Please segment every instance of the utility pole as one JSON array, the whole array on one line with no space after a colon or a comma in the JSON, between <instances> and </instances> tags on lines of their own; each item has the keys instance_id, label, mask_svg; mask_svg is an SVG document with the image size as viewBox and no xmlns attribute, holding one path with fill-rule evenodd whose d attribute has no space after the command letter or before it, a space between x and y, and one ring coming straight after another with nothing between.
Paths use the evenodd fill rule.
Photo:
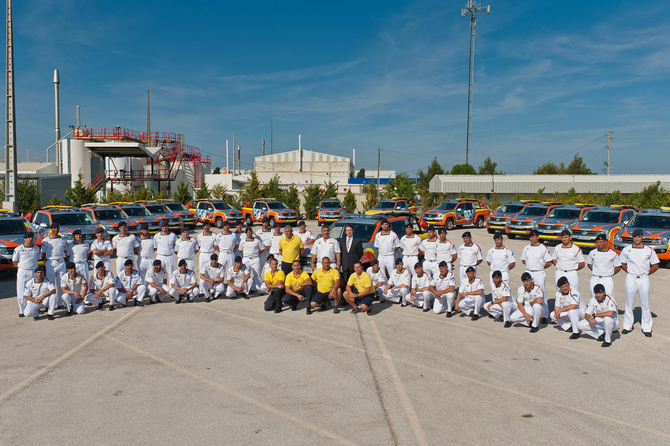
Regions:
<instances>
[{"instance_id":1,"label":"utility pole","mask_svg":"<svg viewBox=\"0 0 670 446\"><path fill-rule=\"evenodd\" d=\"M273 117L271 112L271 154L273 154Z\"/></svg>"},{"instance_id":2,"label":"utility pole","mask_svg":"<svg viewBox=\"0 0 670 446\"><path fill-rule=\"evenodd\" d=\"M229 166L229 140L226 140L226 173L230 173Z\"/></svg>"},{"instance_id":3,"label":"utility pole","mask_svg":"<svg viewBox=\"0 0 670 446\"><path fill-rule=\"evenodd\" d=\"M232 147L233 154L232 157L233 164L233 168L232 171L234 176L235 174L235 133L235 124L234 126L233 136Z\"/></svg>"},{"instance_id":4,"label":"utility pole","mask_svg":"<svg viewBox=\"0 0 670 446\"><path fill-rule=\"evenodd\" d=\"M607 147L606 145L607 152L606 171L606 175L610 175L610 137L611 133L613 133L608 130L608 134L603 136L607 136Z\"/></svg>"},{"instance_id":5,"label":"utility pole","mask_svg":"<svg viewBox=\"0 0 670 446\"><path fill-rule=\"evenodd\" d=\"M379 196L380 178L380 148L378 148L378 167L377 186L377 192L376 196L378 202L379 200Z\"/></svg>"},{"instance_id":6,"label":"utility pole","mask_svg":"<svg viewBox=\"0 0 670 446\"><path fill-rule=\"evenodd\" d=\"M55 103L55 140L57 144L56 149L56 159L58 167L58 173L63 173L62 164L62 157L60 143L59 144L61 134L60 129L59 97L59 85L60 83L59 72L56 68L54 71L54 76L53 83L54 81Z\"/></svg>"},{"instance_id":7,"label":"utility pole","mask_svg":"<svg viewBox=\"0 0 670 446\"><path fill-rule=\"evenodd\" d=\"M13 36L12 0L7 0L6 7L6 99L5 103L6 107L5 146L5 200L2 206L12 211L18 211L16 199L17 181L17 158L16 135L15 110L14 79Z\"/></svg>"},{"instance_id":8,"label":"utility pole","mask_svg":"<svg viewBox=\"0 0 670 446\"><path fill-rule=\"evenodd\" d=\"M471 143L471 129L472 113L473 91L474 60L475 38L476 16L479 13L490 13L490 5L484 8L474 0L468 0L468 2L465 9L462 9L462 18L470 14L470 51L469 74L468 105L467 131L466 152L466 164L469 164L469 155Z\"/></svg>"}]
</instances>

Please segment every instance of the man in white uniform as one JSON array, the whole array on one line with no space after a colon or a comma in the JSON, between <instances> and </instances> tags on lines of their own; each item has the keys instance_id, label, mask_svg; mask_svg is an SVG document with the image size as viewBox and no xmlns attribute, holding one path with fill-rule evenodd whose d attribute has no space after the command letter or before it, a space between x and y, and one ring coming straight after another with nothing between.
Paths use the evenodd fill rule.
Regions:
<instances>
[{"instance_id":1,"label":"man in white uniform","mask_svg":"<svg viewBox=\"0 0 670 446\"><path fill-rule=\"evenodd\" d=\"M161 261L162 267L170 274L175 270L174 257L175 248L177 236L169 231L169 224L166 220L161 223L161 232L154 236L154 247L156 250L156 259Z\"/></svg>"},{"instance_id":2,"label":"man in white uniform","mask_svg":"<svg viewBox=\"0 0 670 446\"><path fill-rule=\"evenodd\" d=\"M88 264L88 254L91 252L89 243L83 240L83 236L80 229L75 229L73 232L73 243L68 244L66 260L74 263L78 274L82 276L85 281L88 276L89 271Z\"/></svg>"},{"instance_id":3,"label":"man in white uniform","mask_svg":"<svg viewBox=\"0 0 670 446\"><path fill-rule=\"evenodd\" d=\"M493 271L500 271L501 273L503 282L510 288L510 282L509 271L515 267L515 258L514 253L503 244L503 237L501 232L496 232L493 237L495 246L488 251L486 257L486 261L490 268L490 286L492 290L494 287L492 276Z\"/></svg>"},{"instance_id":4,"label":"man in white uniform","mask_svg":"<svg viewBox=\"0 0 670 446\"><path fill-rule=\"evenodd\" d=\"M236 237L236 246L238 246L245 237L246 236L245 232L243 228L243 221L241 220L235 224L235 229L233 233ZM234 265L234 258L238 256L242 257L242 254L238 247L235 249L234 254L233 263ZM267 254L267 248L265 252ZM231 226L231 230L233 229Z\"/></svg>"},{"instance_id":5,"label":"man in white uniform","mask_svg":"<svg viewBox=\"0 0 670 446\"><path fill-rule=\"evenodd\" d=\"M149 227L147 223L140 223L140 229L141 233L138 239L139 247L138 259L137 264L140 277L144 278L146 275L153 267L155 252L153 237L149 233Z\"/></svg>"},{"instance_id":6,"label":"man in white uniform","mask_svg":"<svg viewBox=\"0 0 670 446\"><path fill-rule=\"evenodd\" d=\"M118 224L120 233L112 238L112 245L117 258L116 260L117 279L124 271L125 267L125 263L128 259L132 260L139 250L139 242L134 234L128 234L127 223L123 221Z\"/></svg>"},{"instance_id":7,"label":"man in white uniform","mask_svg":"<svg viewBox=\"0 0 670 446\"><path fill-rule=\"evenodd\" d=\"M316 238L311 231L306 229L306 224L303 220L298 223L299 231L296 235L302 240L303 246L307 247L311 244L310 240L314 241Z\"/></svg>"},{"instance_id":8,"label":"man in white uniform","mask_svg":"<svg viewBox=\"0 0 670 446\"><path fill-rule=\"evenodd\" d=\"M522 262L525 266L525 271L531 275L534 284L540 286L544 295L547 295L546 290L546 274L545 269L548 268L553 264L553 260L548 248L539 241L539 232L534 229L530 231L530 243L524 247L521 256ZM541 322L546 324L549 313L548 304L544 298L542 303L543 309L543 316Z\"/></svg>"},{"instance_id":9,"label":"man in white uniform","mask_svg":"<svg viewBox=\"0 0 670 446\"><path fill-rule=\"evenodd\" d=\"M234 266L234 260L236 256L235 251L239 249L239 245L240 241L235 233L231 232L230 227L230 221L225 221L223 225L222 232L217 236L216 247L219 252L219 263L227 270Z\"/></svg>"},{"instance_id":10,"label":"man in white uniform","mask_svg":"<svg viewBox=\"0 0 670 446\"><path fill-rule=\"evenodd\" d=\"M458 247L458 257L460 260L460 275L459 273L460 280L459 284L462 284L470 282L465 271L471 266L474 270L476 275L477 266L483 261L482 253L480 247L472 241L471 233L467 231L462 234L463 244Z\"/></svg>"},{"instance_id":11,"label":"man in white uniform","mask_svg":"<svg viewBox=\"0 0 670 446\"><path fill-rule=\"evenodd\" d=\"M20 311L19 317L24 317L24 313L26 304L26 300L24 292L26 284L33 279L35 270L38 266L38 262L40 255L41 248L34 246L34 239L35 233L31 232L26 232L23 237L24 243L16 247L12 255L12 264L17 268L16 283L17 299Z\"/></svg>"},{"instance_id":12,"label":"man in white uniform","mask_svg":"<svg viewBox=\"0 0 670 446\"><path fill-rule=\"evenodd\" d=\"M485 304L484 308L489 314L491 316L498 321L502 321L506 323L510 320L510 315L518 308L514 301L509 285L503 281L502 272L497 270L492 272L492 278L493 286L491 290L492 301Z\"/></svg>"},{"instance_id":13,"label":"man in white uniform","mask_svg":"<svg viewBox=\"0 0 670 446\"><path fill-rule=\"evenodd\" d=\"M402 259L398 258L395 263L396 268L392 272L387 283L382 295L382 299L380 299L380 303L386 300L389 300L396 303L402 302L402 305L405 306L404 300L406 295L410 292L411 282L411 275L408 270L404 267Z\"/></svg>"},{"instance_id":14,"label":"man in white uniform","mask_svg":"<svg viewBox=\"0 0 670 446\"><path fill-rule=\"evenodd\" d=\"M188 302L193 303L198 293L198 283L194 272L187 268L188 264L188 260L181 258L178 263L178 269L172 273L170 283L171 287L169 293L175 300L178 305L183 297L187 298Z\"/></svg>"},{"instance_id":15,"label":"man in white uniform","mask_svg":"<svg viewBox=\"0 0 670 446\"><path fill-rule=\"evenodd\" d=\"M134 264L133 259L128 259L123 263L124 268L117 278L116 285L118 292L116 299L122 302L123 306L127 306L128 300L133 299L133 306L138 305L136 306L144 307L143 300L146 294L146 286L144 285L142 277L139 275L138 271L133 268ZM114 305L110 302L109 311L114 311Z\"/></svg>"},{"instance_id":16,"label":"man in white uniform","mask_svg":"<svg viewBox=\"0 0 670 446\"><path fill-rule=\"evenodd\" d=\"M419 307L423 307L423 312L428 312L430 310L431 303L435 296L431 290L435 283L430 276L423 271L423 267L421 263L417 261L415 268L415 274L412 279L411 293L405 298L405 302Z\"/></svg>"},{"instance_id":17,"label":"man in white uniform","mask_svg":"<svg viewBox=\"0 0 670 446\"><path fill-rule=\"evenodd\" d=\"M390 230L390 225L387 219L381 219L381 231L376 234L374 242L374 247L377 249L378 253L377 257L382 271L390 278L395 270L394 265L394 259L395 251L401 246L396 233ZM409 273L411 278L411 273Z\"/></svg>"},{"instance_id":18,"label":"man in white uniform","mask_svg":"<svg viewBox=\"0 0 670 446\"><path fill-rule=\"evenodd\" d=\"M87 279L78 273L75 263L69 261L66 265L67 274L61 276L61 288L63 293L63 297L66 302L68 309L67 315L69 316L75 312L82 315L85 311L84 297L88 294L88 286Z\"/></svg>"},{"instance_id":19,"label":"man in white uniform","mask_svg":"<svg viewBox=\"0 0 670 446\"><path fill-rule=\"evenodd\" d=\"M226 297L233 298L244 297L245 299L249 299L248 295L252 284L250 271L242 262L242 258L237 255L233 268L228 269L226 273L226 284L227 282ZM252 232L251 236L255 239Z\"/></svg>"},{"instance_id":20,"label":"man in white uniform","mask_svg":"<svg viewBox=\"0 0 670 446\"><path fill-rule=\"evenodd\" d=\"M116 300L117 292L115 286L116 280L111 272L107 270L104 261L98 261L95 266L95 269L89 280L89 291L85 298L85 301L97 306L98 310L102 308L106 298L112 306Z\"/></svg>"},{"instance_id":21,"label":"man in white uniform","mask_svg":"<svg viewBox=\"0 0 670 446\"><path fill-rule=\"evenodd\" d=\"M38 266L35 270L35 277L27 282L23 292L26 299L26 306L23 313L27 317L33 316L34 320L38 320L40 309L48 309L47 316L48 320L53 320L56 306L58 300L55 287L49 280L45 279L46 268L43 266Z\"/></svg>"},{"instance_id":22,"label":"man in white uniform","mask_svg":"<svg viewBox=\"0 0 670 446\"><path fill-rule=\"evenodd\" d=\"M280 265L282 261L282 257L279 246L279 243L284 236L281 231L280 225L276 221L272 227L271 245L270 243L269 248L269 254L273 254Z\"/></svg>"},{"instance_id":23,"label":"man in white uniform","mask_svg":"<svg viewBox=\"0 0 670 446\"><path fill-rule=\"evenodd\" d=\"M596 243L597 249L591 250L587 256L586 263L592 274L590 281L591 298L595 297L593 289L598 282L603 285L608 296L615 297L614 291L613 276L617 274L621 269L621 262L616 252L608 248L605 234L599 234L596 237Z\"/></svg>"},{"instance_id":24,"label":"man in white uniform","mask_svg":"<svg viewBox=\"0 0 670 446\"><path fill-rule=\"evenodd\" d=\"M484 303L484 292L485 288L482 280L476 274L475 266L468 266L465 271L466 277L466 281L460 283L459 291L456 297L455 307L454 308L456 312L461 312L467 316L471 316L471 320L475 321L479 319L480 315L480 311Z\"/></svg>"},{"instance_id":25,"label":"man in white uniform","mask_svg":"<svg viewBox=\"0 0 670 446\"><path fill-rule=\"evenodd\" d=\"M336 265L336 269L339 269L341 265L341 249L338 241L330 236L330 228L325 224L321 229L321 233L322 237L316 240L312 246L311 251L311 266L313 271L322 267L321 260L325 257L329 257L332 265Z\"/></svg>"},{"instance_id":26,"label":"man in white uniform","mask_svg":"<svg viewBox=\"0 0 670 446\"><path fill-rule=\"evenodd\" d=\"M570 283L570 286L574 289L579 290L579 278L577 272L585 266L585 262L581 248L572 242L571 234L569 230L564 230L560 233L561 239L561 243L555 247L552 255L553 263L556 267L555 278L557 284L560 277L566 277Z\"/></svg>"},{"instance_id":27,"label":"man in white uniform","mask_svg":"<svg viewBox=\"0 0 670 446\"><path fill-rule=\"evenodd\" d=\"M377 259L373 259L370 263L371 266L367 268L367 273L371 278L375 295L380 299L380 303L384 302L383 301L383 294L385 286L387 282L387 278L381 270Z\"/></svg>"},{"instance_id":28,"label":"man in white uniform","mask_svg":"<svg viewBox=\"0 0 670 446\"><path fill-rule=\"evenodd\" d=\"M150 298L150 303L155 303L162 302L165 297L167 297L171 288L169 283L171 276L162 266L161 260L155 259L151 268L145 275L145 282Z\"/></svg>"},{"instance_id":29,"label":"man in white uniform","mask_svg":"<svg viewBox=\"0 0 670 446\"><path fill-rule=\"evenodd\" d=\"M206 264L200 271L200 292L206 296L205 302L209 302L213 299L216 300L220 294L225 291L225 285L226 271L225 267L218 262L218 257L216 253L212 253L210 256L210 263Z\"/></svg>"},{"instance_id":30,"label":"man in white uniform","mask_svg":"<svg viewBox=\"0 0 670 446\"><path fill-rule=\"evenodd\" d=\"M195 254L197 254L199 250L199 244L195 238L190 237L188 228L185 226L181 228L181 237L176 240L175 245L175 253L177 254L178 262L181 260L185 260L187 265L187 270L193 271L195 264L194 260Z\"/></svg>"},{"instance_id":31,"label":"man in white uniform","mask_svg":"<svg viewBox=\"0 0 670 446\"><path fill-rule=\"evenodd\" d=\"M211 232L211 223L208 221L203 221L203 232L197 235L196 239L199 246L199 273L202 273L206 267L211 261L211 256L218 248L218 235Z\"/></svg>"},{"instance_id":32,"label":"man in white uniform","mask_svg":"<svg viewBox=\"0 0 670 446\"><path fill-rule=\"evenodd\" d=\"M60 279L61 275L66 274L65 263L65 259L67 252L67 241L59 233L59 225L56 223L51 223L48 237L43 238L41 250L43 259L45 262L47 279L56 287L59 305L61 301Z\"/></svg>"},{"instance_id":33,"label":"man in white uniform","mask_svg":"<svg viewBox=\"0 0 670 446\"><path fill-rule=\"evenodd\" d=\"M273 232L269 224L269 220L267 216L262 218L262 226L255 234L260 240L264 246L264 251L261 252L260 257L260 265L264 265L267 261L268 255L270 254L269 249L272 245L272 236ZM245 234L239 236L241 240L244 240Z\"/></svg>"},{"instance_id":34,"label":"man in white uniform","mask_svg":"<svg viewBox=\"0 0 670 446\"><path fill-rule=\"evenodd\" d=\"M625 308L622 334L630 333L633 329L634 320L633 307L637 294L639 297L642 311L641 328L646 337L652 337L652 319L650 307L650 289L649 276L659 269L659 260L655 251L643 243L643 231L635 228L632 233L633 244L625 247L620 254L620 258L622 269L627 272L625 283Z\"/></svg>"},{"instance_id":35,"label":"man in white uniform","mask_svg":"<svg viewBox=\"0 0 670 446\"><path fill-rule=\"evenodd\" d=\"M456 293L455 292L456 284L453 272L449 270L449 263L442 260L438 266L440 273L433 278L433 285L431 291L435 296L433 307L434 314L440 314L446 310L446 317L448 318L452 317L455 304Z\"/></svg>"},{"instance_id":36,"label":"man in white uniform","mask_svg":"<svg viewBox=\"0 0 670 446\"><path fill-rule=\"evenodd\" d=\"M507 328L511 327L513 323L520 323L527 326L531 325L530 333L534 333L539 331L539 326L543 312L542 302L544 299L544 293L540 287L534 283L532 277L528 272L524 272L521 277L523 285L518 288L517 297L517 308L510 316L509 321L505 323L504 327Z\"/></svg>"},{"instance_id":37,"label":"man in white uniform","mask_svg":"<svg viewBox=\"0 0 670 446\"><path fill-rule=\"evenodd\" d=\"M578 324L580 320L584 318L584 311L586 307L582 297L578 291L571 287L569 281L564 277L560 277L558 283L559 290L555 294L555 306L554 311L550 313L550 318L565 331L573 333L569 339L578 339L580 336Z\"/></svg>"},{"instance_id":38,"label":"man in white uniform","mask_svg":"<svg viewBox=\"0 0 670 446\"><path fill-rule=\"evenodd\" d=\"M418 235L414 234L413 228L411 224L407 224L405 228L407 233L400 240L400 246L403 256L403 264L407 266L413 278L416 276L415 266L418 262L419 246L423 240Z\"/></svg>"},{"instance_id":39,"label":"man in white uniform","mask_svg":"<svg viewBox=\"0 0 670 446\"><path fill-rule=\"evenodd\" d=\"M95 232L96 239L91 244L91 250L93 262L96 264L101 261L105 264L106 271L112 271L110 257L114 252L114 250L111 241L104 239L105 231L102 227L96 227Z\"/></svg>"},{"instance_id":40,"label":"man in white uniform","mask_svg":"<svg viewBox=\"0 0 670 446\"><path fill-rule=\"evenodd\" d=\"M437 253L438 238L432 225L427 227L427 238L423 239L418 247L419 251L423 253L424 257L423 266L424 272L433 278L437 277L441 273L438 266Z\"/></svg>"},{"instance_id":41,"label":"man in white uniform","mask_svg":"<svg viewBox=\"0 0 670 446\"><path fill-rule=\"evenodd\" d=\"M438 231L437 258L438 264L443 261L448 264L449 271L453 272L454 268L453 265L457 258L457 248L451 241L447 239L447 231L441 227Z\"/></svg>"},{"instance_id":42,"label":"man in white uniform","mask_svg":"<svg viewBox=\"0 0 670 446\"><path fill-rule=\"evenodd\" d=\"M255 237L251 227L246 227L246 237L239 243L239 249L242 253L244 257L243 262L248 272L253 275L246 289L243 293L247 294L252 291L260 292L263 281L261 270L264 265L261 265L260 260L262 258L262 254L267 250L265 246L259 238ZM227 271L230 272L233 268L228 268Z\"/></svg>"},{"instance_id":43,"label":"man in white uniform","mask_svg":"<svg viewBox=\"0 0 670 446\"><path fill-rule=\"evenodd\" d=\"M612 332L619 330L618 311L617 306L615 301L612 297L607 295L605 288L602 284L596 284L593 291L595 296L590 300L586 310L585 318L579 322L579 329L585 335L595 338L599 341L603 341L601 347L610 347L612 340Z\"/></svg>"}]
</instances>

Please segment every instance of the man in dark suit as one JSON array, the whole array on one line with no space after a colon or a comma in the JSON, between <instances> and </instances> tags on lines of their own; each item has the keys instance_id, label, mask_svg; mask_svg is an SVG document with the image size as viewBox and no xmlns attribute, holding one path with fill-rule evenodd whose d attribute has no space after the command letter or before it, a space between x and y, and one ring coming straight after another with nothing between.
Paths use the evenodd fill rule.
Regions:
<instances>
[{"instance_id":1,"label":"man in dark suit","mask_svg":"<svg viewBox=\"0 0 670 446\"><path fill-rule=\"evenodd\" d=\"M345 225L345 237L339 239L341 255L341 264L343 275L342 279L345 286L349 279L349 276L354 273L354 263L360 260L364 252L361 240L354 236L354 228L350 225Z\"/></svg>"}]
</instances>

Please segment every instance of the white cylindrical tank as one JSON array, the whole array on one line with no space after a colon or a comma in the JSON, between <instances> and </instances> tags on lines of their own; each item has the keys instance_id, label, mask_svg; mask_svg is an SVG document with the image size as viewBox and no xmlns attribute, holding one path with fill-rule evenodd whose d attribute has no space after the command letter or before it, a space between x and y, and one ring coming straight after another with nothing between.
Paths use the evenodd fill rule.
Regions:
<instances>
[{"instance_id":1,"label":"white cylindrical tank","mask_svg":"<svg viewBox=\"0 0 670 446\"><path fill-rule=\"evenodd\" d=\"M86 187L91 181L91 153L85 146L85 141L80 139L72 139L70 145L71 183L73 187L78 178L78 174L81 172L83 176L83 183Z\"/></svg>"}]
</instances>

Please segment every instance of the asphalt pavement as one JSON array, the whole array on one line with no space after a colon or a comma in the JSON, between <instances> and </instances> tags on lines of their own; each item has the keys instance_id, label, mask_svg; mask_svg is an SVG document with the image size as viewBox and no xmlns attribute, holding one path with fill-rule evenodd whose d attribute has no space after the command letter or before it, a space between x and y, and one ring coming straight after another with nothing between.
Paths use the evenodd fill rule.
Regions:
<instances>
[{"instance_id":1,"label":"asphalt pavement","mask_svg":"<svg viewBox=\"0 0 670 446\"><path fill-rule=\"evenodd\" d=\"M637 302L635 331L627 335L615 335L612 347L600 348L600 342L587 338L573 340L552 324L531 335L526 327L506 328L490 319L451 318L389 303L375 304L374 315L322 312L307 315L302 303L297 311L278 314L263 312L264 296L241 299L174 305L172 298L161 304L122 308L112 313L87 307L87 314L69 317L59 310L54 321L19 318L13 273L0 274L0 444L15 445L117 445L121 444L302 445L554 444L670 444L670 427L666 421L670 405L670 307L667 296L670 283L668 268L651 275L653 338L643 336ZM458 247L463 230L470 230L484 253L494 244L486 230L466 229L452 231L448 236ZM615 296L623 319L623 271L615 277ZM518 259L527 240L504 240ZM520 285L521 261L511 273L513 290ZM587 294L589 271L580 270L581 292ZM488 269L484 263L479 272L488 288ZM317 223L309 221L309 228L317 234ZM554 274L550 269L547 282L552 283Z\"/></svg>"}]
</instances>

